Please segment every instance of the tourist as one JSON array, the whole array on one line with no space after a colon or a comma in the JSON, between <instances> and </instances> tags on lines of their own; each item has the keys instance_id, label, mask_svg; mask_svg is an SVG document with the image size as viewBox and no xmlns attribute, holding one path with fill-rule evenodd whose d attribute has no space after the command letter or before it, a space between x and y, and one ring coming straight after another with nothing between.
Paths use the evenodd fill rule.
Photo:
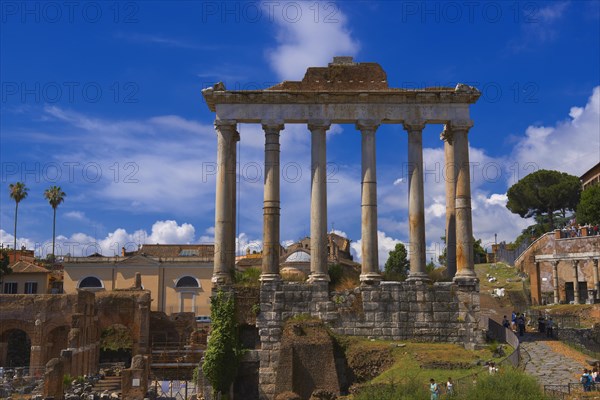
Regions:
<instances>
[{"instance_id":1,"label":"tourist","mask_svg":"<svg viewBox=\"0 0 600 400\"><path fill-rule=\"evenodd\" d=\"M516 328L517 328L516 324L517 314L515 311L513 311L511 317L511 327L514 332L516 332Z\"/></svg>"},{"instance_id":2,"label":"tourist","mask_svg":"<svg viewBox=\"0 0 600 400\"><path fill-rule=\"evenodd\" d=\"M552 319L552 317L551 316L547 322L546 320L545 332L546 330L546 336L550 338L554 337L553 336L553 331L554 323Z\"/></svg>"},{"instance_id":3,"label":"tourist","mask_svg":"<svg viewBox=\"0 0 600 400\"><path fill-rule=\"evenodd\" d=\"M519 336L524 336L525 331L526 327L525 325L526 323L524 314L519 313L517 317L517 323Z\"/></svg>"},{"instance_id":4,"label":"tourist","mask_svg":"<svg viewBox=\"0 0 600 400\"><path fill-rule=\"evenodd\" d=\"M538 318L538 332L543 334L545 331L545 327L546 323L545 319L541 314Z\"/></svg>"},{"instance_id":5,"label":"tourist","mask_svg":"<svg viewBox=\"0 0 600 400\"><path fill-rule=\"evenodd\" d=\"M597 367L594 367L591 374L592 379L594 383L594 384L600 382L600 375Z\"/></svg>"},{"instance_id":6,"label":"tourist","mask_svg":"<svg viewBox=\"0 0 600 400\"><path fill-rule=\"evenodd\" d=\"M488 365L488 371L490 375L493 375L497 373L498 372L498 368L496 367L494 362L490 362Z\"/></svg>"},{"instance_id":7,"label":"tourist","mask_svg":"<svg viewBox=\"0 0 600 400\"><path fill-rule=\"evenodd\" d=\"M506 315L505 314L503 318L502 325L503 327L508 328L510 327L510 322L508 320Z\"/></svg>"},{"instance_id":8,"label":"tourist","mask_svg":"<svg viewBox=\"0 0 600 400\"><path fill-rule=\"evenodd\" d=\"M439 387L433 378L431 378L430 381L430 386L431 400L438 400L439 398L439 394L440 392Z\"/></svg>"},{"instance_id":9,"label":"tourist","mask_svg":"<svg viewBox=\"0 0 600 400\"><path fill-rule=\"evenodd\" d=\"M446 385L446 392L449 397L454 396L454 384L451 377L449 377L447 382Z\"/></svg>"},{"instance_id":10,"label":"tourist","mask_svg":"<svg viewBox=\"0 0 600 400\"><path fill-rule=\"evenodd\" d=\"M580 383L582 384L584 392L591 392L592 382L592 378L587 369L584 369L582 375L580 379Z\"/></svg>"}]
</instances>

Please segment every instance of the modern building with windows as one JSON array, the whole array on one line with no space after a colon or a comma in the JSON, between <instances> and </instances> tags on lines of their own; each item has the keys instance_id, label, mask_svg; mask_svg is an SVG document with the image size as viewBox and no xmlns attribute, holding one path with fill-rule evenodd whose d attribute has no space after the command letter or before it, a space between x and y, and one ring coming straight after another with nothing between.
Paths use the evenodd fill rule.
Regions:
<instances>
[{"instance_id":1,"label":"modern building with windows","mask_svg":"<svg viewBox=\"0 0 600 400\"><path fill-rule=\"evenodd\" d=\"M2 284L2 293L7 294L48 294L50 271L44 268L29 262L22 260L10 265L12 272L4 277Z\"/></svg>"},{"instance_id":2,"label":"modern building with windows","mask_svg":"<svg viewBox=\"0 0 600 400\"><path fill-rule=\"evenodd\" d=\"M152 296L152 311L164 311L167 314L182 312L193 312L197 315L210 315L210 299L214 249L212 245L144 245L136 252L126 252L124 248L120 256L108 257L97 255L86 257L65 257L64 262L64 293L74 293L79 289L94 291L112 291L134 287L136 273L140 273L143 288L150 291Z\"/></svg>"}]
</instances>

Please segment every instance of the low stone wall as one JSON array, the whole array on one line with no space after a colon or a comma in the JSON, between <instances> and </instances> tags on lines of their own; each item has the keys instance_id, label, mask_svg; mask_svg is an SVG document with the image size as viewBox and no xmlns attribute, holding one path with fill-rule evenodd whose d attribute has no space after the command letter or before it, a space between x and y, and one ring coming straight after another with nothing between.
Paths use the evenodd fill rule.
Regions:
<instances>
[{"instance_id":1,"label":"low stone wall","mask_svg":"<svg viewBox=\"0 0 600 400\"><path fill-rule=\"evenodd\" d=\"M593 328L584 329L568 328L561 328L556 330L556 333L559 340L580 346L591 352L600 354L600 324L596 324Z\"/></svg>"},{"instance_id":2,"label":"low stone wall","mask_svg":"<svg viewBox=\"0 0 600 400\"><path fill-rule=\"evenodd\" d=\"M468 349L484 343L483 331L478 328L480 311L478 283L463 287L453 283L436 283L432 285L419 282L384 282L380 285L362 286L350 292L340 293L329 293L327 283L318 282L310 284L304 283L264 282L261 287L260 300L261 311L256 319L261 342L259 375L261 399L273 399L276 393L275 383L280 354L283 325L289 318L304 314L320 318L337 334L370 337L387 340L415 340L429 342L447 342L464 344Z\"/></svg>"}]
</instances>

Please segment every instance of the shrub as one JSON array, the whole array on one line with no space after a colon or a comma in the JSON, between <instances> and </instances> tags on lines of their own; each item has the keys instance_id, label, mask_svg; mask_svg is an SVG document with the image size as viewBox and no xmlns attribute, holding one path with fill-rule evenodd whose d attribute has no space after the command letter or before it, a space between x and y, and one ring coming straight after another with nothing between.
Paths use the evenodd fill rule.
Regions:
<instances>
[{"instance_id":1,"label":"shrub","mask_svg":"<svg viewBox=\"0 0 600 400\"><path fill-rule=\"evenodd\" d=\"M329 265L328 272L330 279L330 283L333 287L334 286L342 279L344 271L343 272L343 267L339 264L334 264L330 266Z\"/></svg>"},{"instance_id":2,"label":"shrub","mask_svg":"<svg viewBox=\"0 0 600 400\"><path fill-rule=\"evenodd\" d=\"M240 284L244 286L252 286L259 285L261 273L261 268L251 267L241 271L236 271L234 275L234 281L236 284Z\"/></svg>"},{"instance_id":3,"label":"shrub","mask_svg":"<svg viewBox=\"0 0 600 400\"><path fill-rule=\"evenodd\" d=\"M492 375L482 374L475 385L462 394L458 393L457 399L462 400L478 400L482 399L491 400L504 400L508 399L515 400L550 400L544 394L538 383L534 377L527 375L524 372L507 367L499 373Z\"/></svg>"}]
</instances>

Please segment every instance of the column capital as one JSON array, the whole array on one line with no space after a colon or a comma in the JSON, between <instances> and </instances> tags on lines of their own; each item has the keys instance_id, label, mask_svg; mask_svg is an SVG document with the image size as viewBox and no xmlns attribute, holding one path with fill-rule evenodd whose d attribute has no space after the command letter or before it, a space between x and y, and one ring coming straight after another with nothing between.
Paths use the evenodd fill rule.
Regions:
<instances>
[{"instance_id":1,"label":"column capital","mask_svg":"<svg viewBox=\"0 0 600 400\"><path fill-rule=\"evenodd\" d=\"M557 267L559 263L559 260L552 260L551 263L553 267Z\"/></svg>"},{"instance_id":2,"label":"column capital","mask_svg":"<svg viewBox=\"0 0 600 400\"><path fill-rule=\"evenodd\" d=\"M420 132L425 128L426 122L422 120L405 120L402 124L405 130L409 132L413 132L418 131Z\"/></svg>"},{"instance_id":3,"label":"column capital","mask_svg":"<svg viewBox=\"0 0 600 400\"><path fill-rule=\"evenodd\" d=\"M446 125L450 125L449 126L452 131L466 131L468 132L474 125L473 121L471 120L452 120Z\"/></svg>"},{"instance_id":4,"label":"column capital","mask_svg":"<svg viewBox=\"0 0 600 400\"><path fill-rule=\"evenodd\" d=\"M315 119L313 120L308 120L308 128L311 132L315 130L322 130L326 131L330 128L331 124L330 120L325 120Z\"/></svg>"},{"instance_id":5,"label":"column capital","mask_svg":"<svg viewBox=\"0 0 600 400\"><path fill-rule=\"evenodd\" d=\"M284 122L283 120L262 120L261 123L263 130L268 133L277 133L285 129Z\"/></svg>"},{"instance_id":6,"label":"column capital","mask_svg":"<svg viewBox=\"0 0 600 400\"><path fill-rule=\"evenodd\" d=\"M380 120L368 119L358 119L355 125L357 130L361 131L376 131L382 122Z\"/></svg>"},{"instance_id":7,"label":"column capital","mask_svg":"<svg viewBox=\"0 0 600 400\"><path fill-rule=\"evenodd\" d=\"M219 119L215 119L214 124L215 128L220 129L218 128L232 129L236 129L237 124L237 120L232 120L224 119L226 120Z\"/></svg>"},{"instance_id":8,"label":"column capital","mask_svg":"<svg viewBox=\"0 0 600 400\"><path fill-rule=\"evenodd\" d=\"M440 140L445 141L452 146L453 142L453 132L449 124L445 124L443 129L440 135Z\"/></svg>"},{"instance_id":9,"label":"column capital","mask_svg":"<svg viewBox=\"0 0 600 400\"><path fill-rule=\"evenodd\" d=\"M572 260L572 263L573 267L577 267L579 263L579 260L575 259L576 260Z\"/></svg>"}]
</instances>

